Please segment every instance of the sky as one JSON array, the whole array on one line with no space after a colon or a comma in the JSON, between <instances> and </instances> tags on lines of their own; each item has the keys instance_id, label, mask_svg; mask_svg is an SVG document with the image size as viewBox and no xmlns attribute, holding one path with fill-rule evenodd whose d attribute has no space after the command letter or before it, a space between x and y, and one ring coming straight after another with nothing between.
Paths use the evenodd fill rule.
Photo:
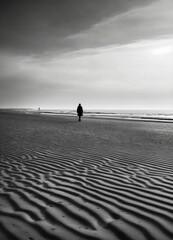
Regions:
<instances>
[{"instance_id":1,"label":"sky","mask_svg":"<svg viewBox=\"0 0 173 240\"><path fill-rule=\"evenodd\" d=\"M34 108L65 109L74 109L80 102L85 109L154 109L173 110L173 0L167 0L50 0L1 0L0 5L0 108Z\"/></svg>"}]
</instances>

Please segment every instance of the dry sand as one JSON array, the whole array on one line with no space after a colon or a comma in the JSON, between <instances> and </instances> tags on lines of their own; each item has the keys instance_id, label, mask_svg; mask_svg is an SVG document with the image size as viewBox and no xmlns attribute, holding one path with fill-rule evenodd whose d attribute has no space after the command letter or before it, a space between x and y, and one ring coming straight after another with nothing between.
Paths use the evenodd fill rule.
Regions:
<instances>
[{"instance_id":1,"label":"dry sand","mask_svg":"<svg viewBox=\"0 0 173 240\"><path fill-rule=\"evenodd\" d=\"M173 234L173 125L169 123L159 123L82 118L82 122L77 122L77 117L51 116L28 114L0 113L0 240L60 240L94 240L98 239L107 240L173 240Z\"/></svg>"}]
</instances>

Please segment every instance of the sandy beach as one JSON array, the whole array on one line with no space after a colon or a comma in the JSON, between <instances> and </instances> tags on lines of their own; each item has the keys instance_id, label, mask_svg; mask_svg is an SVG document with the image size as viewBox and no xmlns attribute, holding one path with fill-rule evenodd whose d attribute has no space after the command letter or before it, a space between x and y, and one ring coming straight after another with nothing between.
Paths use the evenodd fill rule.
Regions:
<instances>
[{"instance_id":1,"label":"sandy beach","mask_svg":"<svg viewBox=\"0 0 173 240\"><path fill-rule=\"evenodd\" d=\"M91 118L83 118L81 123L75 116L47 116L49 115L0 112L0 119L0 240L7 240L130 240L173 240L173 124L157 122L125 121L111 119Z\"/></svg>"}]
</instances>

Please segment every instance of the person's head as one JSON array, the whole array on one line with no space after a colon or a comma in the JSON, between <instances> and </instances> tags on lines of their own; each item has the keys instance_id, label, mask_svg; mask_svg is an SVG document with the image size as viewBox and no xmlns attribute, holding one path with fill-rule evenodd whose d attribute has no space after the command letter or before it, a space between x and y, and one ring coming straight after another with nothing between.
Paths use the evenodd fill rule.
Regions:
<instances>
[{"instance_id":1,"label":"person's head","mask_svg":"<svg viewBox=\"0 0 173 240\"><path fill-rule=\"evenodd\" d=\"M79 103L79 106L81 106L81 103Z\"/></svg>"}]
</instances>

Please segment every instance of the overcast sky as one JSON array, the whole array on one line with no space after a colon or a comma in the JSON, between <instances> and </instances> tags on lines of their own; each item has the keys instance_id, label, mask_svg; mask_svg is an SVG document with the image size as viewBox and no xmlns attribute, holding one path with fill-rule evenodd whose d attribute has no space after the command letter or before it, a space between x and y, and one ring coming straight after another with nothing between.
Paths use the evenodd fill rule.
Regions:
<instances>
[{"instance_id":1,"label":"overcast sky","mask_svg":"<svg viewBox=\"0 0 173 240\"><path fill-rule=\"evenodd\" d=\"M173 0L167 0L43 0L1 0L0 5L0 107L63 108L75 108L80 101L86 110L92 108L99 109L173 109Z\"/></svg>"}]
</instances>

